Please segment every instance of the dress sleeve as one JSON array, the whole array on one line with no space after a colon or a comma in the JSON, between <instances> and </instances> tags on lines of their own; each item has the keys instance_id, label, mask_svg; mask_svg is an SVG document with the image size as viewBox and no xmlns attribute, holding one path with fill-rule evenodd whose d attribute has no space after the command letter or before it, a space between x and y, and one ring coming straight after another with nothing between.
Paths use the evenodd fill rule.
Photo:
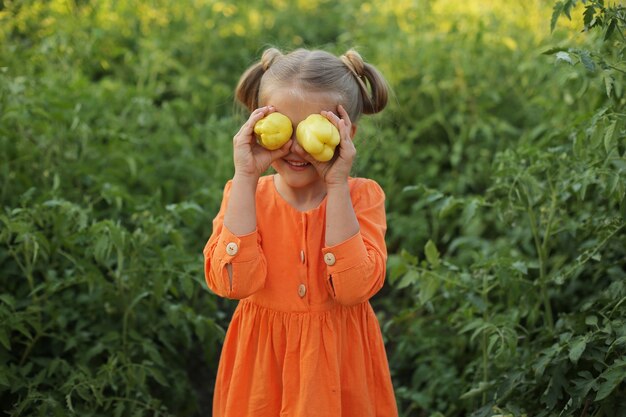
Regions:
<instances>
[{"instance_id":1,"label":"dress sleeve","mask_svg":"<svg viewBox=\"0 0 626 417\"><path fill-rule=\"evenodd\" d=\"M385 241L386 219L384 203L385 197L382 189L374 180L363 180L362 184L357 184L353 192L353 205L360 228L359 232L345 241L333 246L323 248L322 252L327 268L327 288L338 303L345 305L351 305L360 303L369 299L381 289L385 280L387 253Z\"/></svg>"},{"instance_id":2,"label":"dress sleeve","mask_svg":"<svg viewBox=\"0 0 626 417\"><path fill-rule=\"evenodd\" d=\"M205 279L209 288L219 296L234 299L246 298L264 287L267 270L265 258L261 249L261 241L258 230L243 236L235 235L223 225L223 221L232 183L230 180L224 188L224 193L220 209L213 221L213 231L203 250ZM229 276L227 265L231 266L232 277Z\"/></svg>"}]
</instances>

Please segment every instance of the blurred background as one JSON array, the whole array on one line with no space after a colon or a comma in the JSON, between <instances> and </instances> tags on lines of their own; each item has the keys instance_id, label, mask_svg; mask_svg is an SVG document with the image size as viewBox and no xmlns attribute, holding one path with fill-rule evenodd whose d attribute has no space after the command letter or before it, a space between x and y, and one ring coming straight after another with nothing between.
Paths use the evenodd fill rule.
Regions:
<instances>
[{"instance_id":1,"label":"blurred background","mask_svg":"<svg viewBox=\"0 0 626 417\"><path fill-rule=\"evenodd\" d=\"M320 48L339 54L353 47L386 75L394 94L384 113L360 119L354 175L375 178L387 192L389 262L386 287L372 300L382 327L401 416L626 416L626 109L625 6L616 1L484 0L305 1L123 0L0 0L0 409L10 416L210 416L214 379L221 345L235 302L216 298L204 285L201 253L220 203L224 182L233 176L231 139L247 116L234 105L233 92L240 74L271 45L287 51L300 47Z\"/></svg>"}]
</instances>

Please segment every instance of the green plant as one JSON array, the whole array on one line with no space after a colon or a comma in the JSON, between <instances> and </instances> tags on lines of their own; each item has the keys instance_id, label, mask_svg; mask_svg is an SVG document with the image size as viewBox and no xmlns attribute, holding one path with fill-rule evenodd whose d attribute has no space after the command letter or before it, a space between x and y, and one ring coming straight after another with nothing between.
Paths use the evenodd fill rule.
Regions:
<instances>
[{"instance_id":1,"label":"green plant","mask_svg":"<svg viewBox=\"0 0 626 417\"><path fill-rule=\"evenodd\" d=\"M22 0L0 2L0 404L5 415L210 416L212 387L221 341L235 304L211 295L204 286L201 256L226 180L232 176L232 137L246 117L234 111L233 92L239 76L270 45L285 49L319 46L338 54L354 47L386 76L394 92L384 113L359 120L354 174L376 178L387 194L389 268L388 283L375 299L402 416L614 416L625 410L625 232L624 7L613 1L560 1L553 7L541 0L397 1L225 2Z\"/></svg>"},{"instance_id":2,"label":"green plant","mask_svg":"<svg viewBox=\"0 0 626 417\"><path fill-rule=\"evenodd\" d=\"M575 49L583 68L559 66L556 77L545 78L547 83L558 87L566 105L577 110L567 115L562 112L563 102L553 102L547 113L559 119L558 126L548 118L521 130L518 138L494 154L486 192L482 195L446 193L422 184L403 188L408 201L420 201L414 208L435 224L447 222L444 234L433 228L431 238L415 256L405 251L390 258L389 275L397 290L409 291L418 304L407 303L388 323L388 335L395 346L390 361L407 365L397 367L399 381L410 381L397 389L406 415L439 411L445 415L611 416L626 412L624 390L625 318L626 200L625 151L624 74L620 67L624 54L624 7L600 8L601 2L589 2L584 16L588 21L591 7L597 7L596 28L616 25L600 38L590 37L589 46L603 45L598 53L584 53L582 48ZM617 62L605 67L600 78L591 70L585 56L598 58L598 62ZM563 2L554 8L553 26L559 13L568 13L574 2ZM562 62L561 48L549 50ZM450 234L450 222L458 227L458 233Z\"/></svg>"}]
</instances>

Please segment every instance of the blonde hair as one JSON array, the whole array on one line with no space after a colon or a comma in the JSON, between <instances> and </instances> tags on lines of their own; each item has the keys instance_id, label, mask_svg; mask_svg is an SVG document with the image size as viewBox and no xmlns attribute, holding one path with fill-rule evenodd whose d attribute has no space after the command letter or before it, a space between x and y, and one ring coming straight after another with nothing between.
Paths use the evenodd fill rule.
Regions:
<instances>
[{"instance_id":1,"label":"blonde hair","mask_svg":"<svg viewBox=\"0 0 626 417\"><path fill-rule=\"evenodd\" d=\"M341 103L354 123L362 114L374 114L383 110L388 101L388 87L384 78L374 66L364 62L361 56L353 49L339 57L322 50L297 49L285 55L276 48L268 48L263 54L261 60L247 69L241 77L235 91L236 99L250 111L256 109L269 88L279 86L293 86L302 87L310 91L335 93L341 97Z\"/></svg>"}]
</instances>

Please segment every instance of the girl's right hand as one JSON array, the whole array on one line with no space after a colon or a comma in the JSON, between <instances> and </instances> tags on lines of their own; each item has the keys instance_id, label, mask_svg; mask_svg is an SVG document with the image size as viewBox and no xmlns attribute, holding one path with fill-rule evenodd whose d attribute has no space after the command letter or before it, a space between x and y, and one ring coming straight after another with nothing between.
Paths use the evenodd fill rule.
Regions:
<instances>
[{"instance_id":1,"label":"girl's right hand","mask_svg":"<svg viewBox=\"0 0 626 417\"><path fill-rule=\"evenodd\" d=\"M249 177L258 179L270 166L272 162L288 154L292 143L292 138L280 148L276 150L271 151L258 144L254 131L254 127L257 122L269 114L275 111L274 106L267 106L256 109L252 112L247 121L240 129L233 139L234 155L235 175Z\"/></svg>"}]
</instances>

